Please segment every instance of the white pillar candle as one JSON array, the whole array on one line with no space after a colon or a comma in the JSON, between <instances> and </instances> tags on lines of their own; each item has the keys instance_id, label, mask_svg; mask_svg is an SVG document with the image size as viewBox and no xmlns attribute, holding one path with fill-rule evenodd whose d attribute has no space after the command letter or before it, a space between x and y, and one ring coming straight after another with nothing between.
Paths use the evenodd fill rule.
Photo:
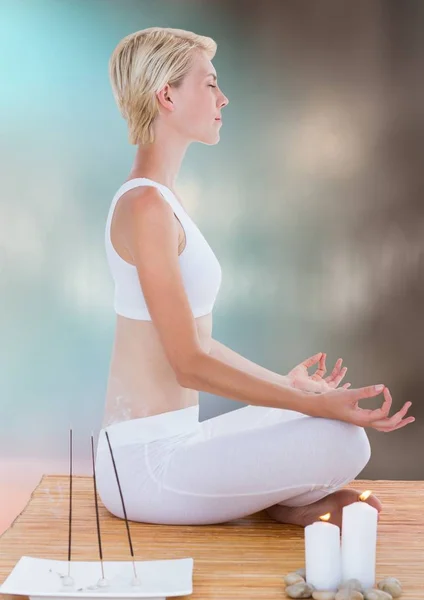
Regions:
<instances>
[{"instance_id":1,"label":"white pillar candle","mask_svg":"<svg viewBox=\"0 0 424 600\"><path fill-rule=\"evenodd\" d=\"M372 493L368 491L359 496L360 501L349 504L343 508L341 553L342 563L342 583L352 578L358 579L365 588L373 587L375 583L376 549L377 533L378 511L369 504L363 501Z\"/></svg>"},{"instance_id":2,"label":"white pillar candle","mask_svg":"<svg viewBox=\"0 0 424 600\"><path fill-rule=\"evenodd\" d=\"M305 560L306 582L313 585L316 590L327 590L336 591L341 579L341 561L340 538L340 529L336 524L325 522L330 516L330 512L320 518L321 520L305 527L304 533L305 537Z\"/></svg>"}]
</instances>

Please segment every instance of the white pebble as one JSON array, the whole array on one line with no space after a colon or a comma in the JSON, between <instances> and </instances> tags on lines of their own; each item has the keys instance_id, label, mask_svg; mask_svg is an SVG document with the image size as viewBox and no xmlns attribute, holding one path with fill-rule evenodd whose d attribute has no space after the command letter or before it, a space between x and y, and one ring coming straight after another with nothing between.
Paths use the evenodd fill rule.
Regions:
<instances>
[{"instance_id":1,"label":"white pebble","mask_svg":"<svg viewBox=\"0 0 424 600\"><path fill-rule=\"evenodd\" d=\"M62 585L66 586L70 586L74 585L74 579L70 576L64 576L66 577L62 577Z\"/></svg>"},{"instance_id":2,"label":"white pebble","mask_svg":"<svg viewBox=\"0 0 424 600\"><path fill-rule=\"evenodd\" d=\"M363 587L361 583L358 579L353 578L346 581L339 585L338 590L346 590L344 589L351 591L355 590L360 592L363 593L364 591Z\"/></svg>"},{"instance_id":3,"label":"white pebble","mask_svg":"<svg viewBox=\"0 0 424 600\"><path fill-rule=\"evenodd\" d=\"M305 580L300 574L295 572L291 572L284 577L284 580L287 586L293 585L293 584L301 582L305 582Z\"/></svg>"},{"instance_id":4,"label":"white pebble","mask_svg":"<svg viewBox=\"0 0 424 600\"><path fill-rule=\"evenodd\" d=\"M377 585L379 589L388 593L394 598L400 597L402 593L402 588L401 584L399 580L393 577L387 577L380 581L379 581Z\"/></svg>"},{"instance_id":5,"label":"white pebble","mask_svg":"<svg viewBox=\"0 0 424 600\"><path fill-rule=\"evenodd\" d=\"M306 582L306 569L303 567L296 570L295 573L300 574Z\"/></svg>"},{"instance_id":6,"label":"white pebble","mask_svg":"<svg viewBox=\"0 0 424 600\"><path fill-rule=\"evenodd\" d=\"M391 594L381 590L373 588L371 588L365 591L365 600L392 600L392 598Z\"/></svg>"},{"instance_id":7,"label":"white pebble","mask_svg":"<svg viewBox=\"0 0 424 600\"><path fill-rule=\"evenodd\" d=\"M312 598L315 600L335 600L336 592L334 591L323 591L315 590L312 594Z\"/></svg>"},{"instance_id":8,"label":"white pebble","mask_svg":"<svg viewBox=\"0 0 424 600\"><path fill-rule=\"evenodd\" d=\"M316 589L312 585L305 582L299 582L287 587L286 587L285 591L287 595L291 598L312 598L312 592Z\"/></svg>"},{"instance_id":9,"label":"white pebble","mask_svg":"<svg viewBox=\"0 0 424 600\"><path fill-rule=\"evenodd\" d=\"M335 597L335 600L364 600L364 596L363 595L360 591L353 589L344 588L344 589L338 591Z\"/></svg>"},{"instance_id":10,"label":"white pebble","mask_svg":"<svg viewBox=\"0 0 424 600\"><path fill-rule=\"evenodd\" d=\"M105 578L100 578L98 581L97 586L100 587L108 587L109 585L109 581Z\"/></svg>"}]
</instances>

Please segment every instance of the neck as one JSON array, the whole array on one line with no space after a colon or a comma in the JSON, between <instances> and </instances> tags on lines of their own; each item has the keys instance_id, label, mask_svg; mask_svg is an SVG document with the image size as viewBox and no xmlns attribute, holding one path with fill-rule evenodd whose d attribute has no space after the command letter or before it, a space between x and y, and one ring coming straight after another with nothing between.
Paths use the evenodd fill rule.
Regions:
<instances>
[{"instance_id":1,"label":"neck","mask_svg":"<svg viewBox=\"0 0 424 600\"><path fill-rule=\"evenodd\" d=\"M174 188L183 159L190 141L186 138L183 138L174 132L170 133L168 129L166 134L158 129L155 132L155 140L152 144L138 145L136 154L130 174L130 178L137 177L146 177L164 185L172 190Z\"/></svg>"}]
</instances>

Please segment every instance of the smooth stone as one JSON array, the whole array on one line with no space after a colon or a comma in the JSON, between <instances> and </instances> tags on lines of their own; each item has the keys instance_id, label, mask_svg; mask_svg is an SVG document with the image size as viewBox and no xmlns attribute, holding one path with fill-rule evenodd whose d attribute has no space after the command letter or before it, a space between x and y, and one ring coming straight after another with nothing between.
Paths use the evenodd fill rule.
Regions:
<instances>
[{"instance_id":1,"label":"smooth stone","mask_svg":"<svg viewBox=\"0 0 424 600\"><path fill-rule=\"evenodd\" d=\"M287 595L291 598L311 598L312 594L315 589L312 585L305 582L299 582L289 586L285 590Z\"/></svg>"},{"instance_id":2,"label":"smooth stone","mask_svg":"<svg viewBox=\"0 0 424 600\"><path fill-rule=\"evenodd\" d=\"M401 582L397 579L393 577L387 577L377 583L379 589L388 593L394 598L400 597L402 593L402 589Z\"/></svg>"},{"instance_id":3,"label":"smooth stone","mask_svg":"<svg viewBox=\"0 0 424 600\"><path fill-rule=\"evenodd\" d=\"M296 570L295 573L297 573L301 575L306 582L306 570L303 566L302 568Z\"/></svg>"},{"instance_id":4,"label":"smooth stone","mask_svg":"<svg viewBox=\"0 0 424 600\"><path fill-rule=\"evenodd\" d=\"M345 589L340 590L336 593L335 600L364 600L364 596L363 595L360 591L353 589L349 589L345 588Z\"/></svg>"},{"instance_id":5,"label":"smooth stone","mask_svg":"<svg viewBox=\"0 0 424 600\"><path fill-rule=\"evenodd\" d=\"M300 574L295 572L291 572L284 577L284 580L287 586L292 585L296 583L303 582L305 582L305 579Z\"/></svg>"},{"instance_id":6,"label":"smooth stone","mask_svg":"<svg viewBox=\"0 0 424 600\"><path fill-rule=\"evenodd\" d=\"M365 591L365 600L392 600L392 595L382 590L373 588L371 588Z\"/></svg>"},{"instance_id":7,"label":"smooth stone","mask_svg":"<svg viewBox=\"0 0 424 600\"><path fill-rule=\"evenodd\" d=\"M335 600L336 591L323 591L315 590L312 594L312 598L315 600Z\"/></svg>"},{"instance_id":8,"label":"smooth stone","mask_svg":"<svg viewBox=\"0 0 424 600\"><path fill-rule=\"evenodd\" d=\"M344 589L352 591L353 590L359 591L359 592L363 593L364 591L363 587L361 583L358 579L350 579L343 583L339 585L338 590L344 590Z\"/></svg>"}]
</instances>

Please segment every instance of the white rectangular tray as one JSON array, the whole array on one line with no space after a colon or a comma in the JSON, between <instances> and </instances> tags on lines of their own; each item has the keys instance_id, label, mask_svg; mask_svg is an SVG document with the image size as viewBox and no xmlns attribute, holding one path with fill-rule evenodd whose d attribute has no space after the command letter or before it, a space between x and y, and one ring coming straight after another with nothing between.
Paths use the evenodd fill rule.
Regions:
<instances>
[{"instance_id":1,"label":"white rectangular tray","mask_svg":"<svg viewBox=\"0 0 424 600\"><path fill-rule=\"evenodd\" d=\"M68 573L68 561L36 558L23 555L0 588L0 594L25 595L35 600L61 598L73 599L94 598L101 600L124 598L142 598L146 600L166 600L167 597L188 595L192 593L193 558L141 561L135 561L137 575L142 584L136 587L131 584L134 574L132 561L103 561L105 579L109 581L109 586L89 589L89 586L96 586L102 575L100 561L71 561L70 574L74 581L73 586L64 586L62 580Z\"/></svg>"}]
</instances>

